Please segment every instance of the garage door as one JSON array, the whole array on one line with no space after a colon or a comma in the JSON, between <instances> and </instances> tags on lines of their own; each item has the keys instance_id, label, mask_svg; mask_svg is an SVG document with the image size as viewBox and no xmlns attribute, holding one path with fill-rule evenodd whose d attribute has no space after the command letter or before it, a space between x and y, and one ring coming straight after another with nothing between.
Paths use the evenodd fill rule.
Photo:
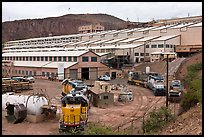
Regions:
<instances>
[{"instance_id":1,"label":"garage door","mask_svg":"<svg viewBox=\"0 0 204 137\"><path fill-rule=\"evenodd\" d=\"M98 69L99 68L94 68L96 67L88 69L90 70L90 80L97 80L98 78L98 71L97 73Z\"/></svg>"},{"instance_id":2,"label":"garage door","mask_svg":"<svg viewBox=\"0 0 204 137\"><path fill-rule=\"evenodd\" d=\"M70 69L70 78L75 79L79 78L78 77L77 73L77 69Z\"/></svg>"}]
</instances>

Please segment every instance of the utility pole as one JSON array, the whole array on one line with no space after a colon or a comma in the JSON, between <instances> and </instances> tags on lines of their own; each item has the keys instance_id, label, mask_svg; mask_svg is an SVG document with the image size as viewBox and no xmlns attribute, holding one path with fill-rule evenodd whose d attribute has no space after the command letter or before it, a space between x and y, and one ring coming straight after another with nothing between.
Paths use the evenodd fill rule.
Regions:
<instances>
[{"instance_id":1,"label":"utility pole","mask_svg":"<svg viewBox=\"0 0 204 137\"><path fill-rule=\"evenodd\" d=\"M167 66L166 79L166 106L168 109L168 53L167 55L167 59L166 63L167 61Z\"/></svg>"},{"instance_id":2,"label":"utility pole","mask_svg":"<svg viewBox=\"0 0 204 137\"><path fill-rule=\"evenodd\" d=\"M166 107L168 110L168 53L167 55L167 59L166 63L167 61L167 66L166 79ZM168 116L166 114L166 123L168 120Z\"/></svg>"}]
</instances>

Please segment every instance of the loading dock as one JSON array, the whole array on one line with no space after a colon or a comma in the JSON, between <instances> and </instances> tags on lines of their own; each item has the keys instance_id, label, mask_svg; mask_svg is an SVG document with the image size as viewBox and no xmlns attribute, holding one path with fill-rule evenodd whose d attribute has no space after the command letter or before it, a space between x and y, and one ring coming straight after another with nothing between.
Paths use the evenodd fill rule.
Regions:
<instances>
[{"instance_id":1,"label":"loading dock","mask_svg":"<svg viewBox=\"0 0 204 137\"><path fill-rule=\"evenodd\" d=\"M89 80L89 68L81 68L81 78L87 80Z\"/></svg>"}]
</instances>

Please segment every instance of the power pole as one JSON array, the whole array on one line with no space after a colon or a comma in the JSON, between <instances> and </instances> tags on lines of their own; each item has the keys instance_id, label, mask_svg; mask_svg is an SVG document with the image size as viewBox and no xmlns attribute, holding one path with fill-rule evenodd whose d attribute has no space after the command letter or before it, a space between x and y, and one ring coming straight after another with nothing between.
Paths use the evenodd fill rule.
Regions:
<instances>
[{"instance_id":1,"label":"power pole","mask_svg":"<svg viewBox=\"0 0 204 137\"><path fill-rule=\"evenodd\" d=\"M168 110L168 53L167 55L167 59L166 63L167 61L167 66L166 79L166 107ZM168 120L168 116L166 114L166 123Z\"/></svg>"},{"instance_id":2,"label":"power pole","mask_svg":"<svg viewBox=\"0 0 204 137\"><path fill-rule=\"evenodd\" d=\"M166 63L167 61L167 66L166 79L166 106L168 109L168 53L167 55L167 59Z\"/></svg>"}]
</instances>

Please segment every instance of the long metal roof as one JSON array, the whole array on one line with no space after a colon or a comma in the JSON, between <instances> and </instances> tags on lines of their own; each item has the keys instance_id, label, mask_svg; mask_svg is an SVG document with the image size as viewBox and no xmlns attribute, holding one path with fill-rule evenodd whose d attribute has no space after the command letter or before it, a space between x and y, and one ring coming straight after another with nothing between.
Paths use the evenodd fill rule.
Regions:
<instances>
[{"instance_id":1,"label":"long metal roof","mask_svg":"<svg viewBox=\"0 0 204 137\"><path fill-rule=\"evenodd\" d=\"M151 40L154 41L164 41L177 37L181 35L179 34L175 35L172 35L162 36L158 38Z\"/></svg>"},{"instance_id":2,"label":"long metal roof","mask_svg":"<svg viewBox=\"0 0 204 137\"><path fill-rule=\"evenodd\" d=\"M95 44L99 44L109 41L114 40L112 39L107 39L99 41L92 43Z\"/></svg>"},{"instance_id":3,"label":"long metal roof","mask_svg":"<svg viewBox=\"0 0 204 137\"><path fill-rule=\"evenodd\" d=\"M141 39L135 41L138 42L142 42L149 41L160 37L162 36L148 36L150 37L145 37Z\"/></svg>"},{"instance_id":4,"label":"long metal roof","mask_svg":"<svg viewBox=\"0 0 204 137\"><path fill-rule=\"evenodd\" d=\"M109 41L103 43L109 44L121 41L126 39L128 38L121 38L120 39L116 39Z\"/></svg>"},{"instance_id":5,"label":"long metal roof","mask_svg":"<svg viewBox=\"0 0 204 137\"><path fill-rule=\"evenodd\" d=\"M77 64L77 62L55 62L41 61L14 61L14 66L18 66L29 67L33 67L48 68L58 68L58 64L64 63L62 64L64 64L64 68L68 68L73 65Z\"/></svg>"},{"instance_id":6,"label":"long metal roof","mask_svg":"<svg viewBox=\"0 0 204 137\"><path fill-rule=\"evenodd\" d=\"M57 51L59 52L55 51L51 51L49 52L32 52L32 54L29 52L25 52L9 53L3 53L2 55L3 57L12 56L80 56L88 51Z\"/></svg>"},{"instance_id":7,"label":"long metal roof","mask_svg":"<svg viewBox=\"0 0 204 137\"><path fill-rule=\"evenodd\" d=\"M121 41L118 43L124 43L134 41L145 37L137 37L135 38L129 38Z\"/></svg>"}]
</instances>

